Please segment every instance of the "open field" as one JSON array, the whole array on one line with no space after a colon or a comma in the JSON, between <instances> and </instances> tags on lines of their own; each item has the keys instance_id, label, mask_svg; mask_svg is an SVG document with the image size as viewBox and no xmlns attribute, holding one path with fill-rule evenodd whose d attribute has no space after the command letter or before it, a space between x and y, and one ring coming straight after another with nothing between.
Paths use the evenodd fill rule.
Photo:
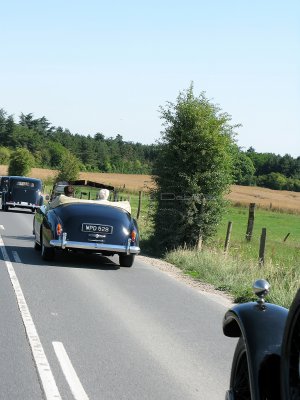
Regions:
<instances>
[{"instance_id":1,"label":"open field","mask_svg":"<svg viewBox=\"0 0 300 400\"><path fill-rule=\"evenodd\" d=\"M277 211L295 213L300 213L300 193L296 192L273 190L264 188L245 186L231 185L231 191L226 197L234 204L248 206L250 202L255 202L259 208L272 209ZM134 191L145 190L153 185L150 175L117 174L109 173L98 173L82 172L79 178L95 181L112 185L119 188L123 188L125 187L126 191ZM44 180L50 178L54 178L57 171L48 169L43 169L33 168L31 172L30 176L40 178ZM0 175L7 175L7 166L3 165L0 165Z\"/></svg>"}]
</instances>

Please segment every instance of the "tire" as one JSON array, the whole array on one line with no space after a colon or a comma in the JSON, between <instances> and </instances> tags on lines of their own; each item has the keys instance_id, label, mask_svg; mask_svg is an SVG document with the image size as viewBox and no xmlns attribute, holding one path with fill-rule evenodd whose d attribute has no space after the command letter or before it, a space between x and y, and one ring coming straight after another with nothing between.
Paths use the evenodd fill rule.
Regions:
<instances>
[{"instance_id":1,"label":"tire","mask_svg":"<svg viewBox=\"0 0 300 400\"><path fill-rule=\"evenodd\" d=\"M9 207L6 205L2 205L2 210L6 212L7 212Z\"/></svg>"},{"instance_id":2,"label":"tire","mask_svg":"<svg viewBox=\"0 0 300 400\"><path fill-rule=\"evenodd\" d=\"M46 247L42 241L41 248L41 255L43 260L48 261L52 261L54 258L55 252L54 248L50 247Z\"/></svg>"},{"instance_id":3,"label":"tire","mask_svg":"<svg viewBox=\"0 0 300 400\"><path fill-rule=\"evenodd\" d=\"M120 255L119 256L119 262L120 266L125 267L132 267L132 266L134 262L135 256L134 254L126 255L122 255L124 254Z\"/></svg>"},{"instance_id":4,"label":"tire","mask_svg":"<svg viewBox=\"0 0 300 400\"><path fill-rule=\"evenodd\" d=\"M37 252L38 251L41 249L41 245L35 241L34 244L34 248Z\"/></svg>"},{"instance_id":5,"label":"tire","mask_svg":"<svg viewBox=\"0 0 300 400\"><path fill-rule=\"evenodd\" d=\"M235 400L251 400L250 382L247 355L245 344L243 337L240 337L236 347L233 359L231 372L230 383L230 389L226 395L226 399Z\"/></svg>"}]
</instances>

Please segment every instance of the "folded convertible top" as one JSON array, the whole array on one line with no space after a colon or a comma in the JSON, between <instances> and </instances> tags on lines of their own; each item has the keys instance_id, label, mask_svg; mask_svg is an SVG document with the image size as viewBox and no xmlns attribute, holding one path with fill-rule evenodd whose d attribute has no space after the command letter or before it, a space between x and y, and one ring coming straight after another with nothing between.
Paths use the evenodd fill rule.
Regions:
<instances>
[{"instance_id":1,"label":"folded convertible top","mask_svg":"<svg viewBox=\"0 0 300 400\"><path fill-rule=\"evenodd\" d=\"M64 204L73 203L97 204L106 205L114 207L123 209L131 214L131 207L129 201L122 201L114 202L106 200L91 200L74 198L66 196L62 194L58 196L52 201L48 203L50 208L54 208Z\"/></svg>"}]
</instances>

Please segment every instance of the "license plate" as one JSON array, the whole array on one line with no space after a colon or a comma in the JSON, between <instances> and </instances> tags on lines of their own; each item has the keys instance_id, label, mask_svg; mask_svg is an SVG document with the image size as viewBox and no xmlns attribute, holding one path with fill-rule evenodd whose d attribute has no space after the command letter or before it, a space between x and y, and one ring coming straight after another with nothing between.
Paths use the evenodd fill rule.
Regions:
<instances>
[{"instance_id":1,"label":"license plate","mask_svg":"<svg viewBox=\"0 0 300 400\"><path fill-rule=\"evenodd\" d=\"M113 230L113 226L99 224L83 223L82 226L82 231L84 232L93 233L97 233L112 234Z\"/></svg>"}]
</instances>

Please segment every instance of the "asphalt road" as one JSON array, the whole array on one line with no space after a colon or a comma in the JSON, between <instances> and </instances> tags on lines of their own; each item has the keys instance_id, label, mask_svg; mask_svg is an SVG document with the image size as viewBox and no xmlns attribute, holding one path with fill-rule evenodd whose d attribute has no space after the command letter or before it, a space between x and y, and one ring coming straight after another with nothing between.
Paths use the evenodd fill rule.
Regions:
<instances>
[{"instance_id":1,"label":"asphalt road","mask_svg":"<svg viewBox=\"0 0 300 400\"><path fill-rule=\"evenodd\" d=\"M229 380L230 366L235 344L234 340L224 337L222 333L222 319L227 306L204 295L136 258L133 268L120 268L116 258L107 258L96 255L87 256L82 254L58 254L54 262L45 262L33 248L32 222L33 215L24 211L0 212L0 400L64 399L125 400L165 400L224 399Z\"/></svg>"}]
</instances>

